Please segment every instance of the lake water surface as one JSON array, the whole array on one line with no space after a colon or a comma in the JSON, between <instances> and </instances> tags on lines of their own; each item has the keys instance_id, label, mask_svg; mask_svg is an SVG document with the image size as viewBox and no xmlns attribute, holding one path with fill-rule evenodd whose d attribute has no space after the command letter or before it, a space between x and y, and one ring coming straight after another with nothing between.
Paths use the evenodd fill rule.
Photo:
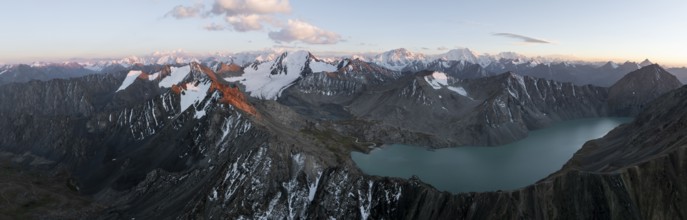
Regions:
<instances>
[{"instance_id":1,"label":"lake water surface","mask_svg":"<svg viewBox=\"0 0 687 220\"><path fill-rule=\"evenodd\" d=\"M477 147L471 146L439 149L430 151L423 147L396 144L386 145L372 151L368 154L357 152L351 154L352 158L361 170L368 174L375 175L408 178L415 174L423 181L432 185L438 189L455 193L462 192L475 192L516 189L533 183L560 169L586 141L602 137L620 124L630 122L633 118L619 118L606 117L600 118L574 120L556 123L547 128L531 131L526 139L504 145L493 147Z\"/></svg>"}]
</instances>

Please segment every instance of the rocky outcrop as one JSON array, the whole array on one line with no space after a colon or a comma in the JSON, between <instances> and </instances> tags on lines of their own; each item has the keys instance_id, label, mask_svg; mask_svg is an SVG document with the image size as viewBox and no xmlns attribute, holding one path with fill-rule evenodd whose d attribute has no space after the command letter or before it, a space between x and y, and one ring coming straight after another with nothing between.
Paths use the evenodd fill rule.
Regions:
<instances>
[{"instance_id":1,"label":"rocky outcrop","mask_svg":"<svg viewBox=\"0 0 687 220\"><path fill-rule=\"evenodd\" d=\"M373 64L368 63L358 60L345 59L337 65L337 70L333 72L328 72L306 73L299 80L296 85L299 92L309 94L324 96L351 96L359 94L368 87L383 84L399 78L400 74Z\"/></svg>"},{"instance_id":2,"label":"rocky outcrop","mask_svg":"<svg viewBox=\"0 0 687 220\"><path fill-rule=\"evenodd\" d=\"M608 103L613 115L628 116L636 116L650 102L661 95L682 86L682 83L674 76L656 64L652 64L642 67L641 69L631 72L617 82L609 88L609 94Z\"/></svg>"}]
</instances>

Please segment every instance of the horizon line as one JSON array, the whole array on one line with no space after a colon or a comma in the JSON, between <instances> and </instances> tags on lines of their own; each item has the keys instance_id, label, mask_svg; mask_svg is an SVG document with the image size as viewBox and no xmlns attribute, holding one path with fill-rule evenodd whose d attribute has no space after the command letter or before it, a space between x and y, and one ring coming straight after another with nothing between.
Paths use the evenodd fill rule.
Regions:
<instances>
[{"instance_id":1,"label":"horizon line","mask_svg":"<svg viewBox=\"0 0 687 220\"><path fill-rule=\"evenodd\" d=\"M197 59L204 58L208 58L219 54L223 56L231 56L243 53L278 52L307 51L317 56L323 56L329 58L343 58L357 55L366 56L376 56L383 53L403 49L415 54L420 54L427 57L438 56L457 50L466 50L471 52L475 57L486 56L496 56L506 53L512 53L523 56L529 59L540 58L545 58L552 59L551 63L570 62L593 63L612 62L620 64L628 62L640 63L644 60L650 60L653 64L664 63L662 66L673 68L687 67L687 62L657 62L647 57L638 59L642 61L630 58L616 58L610 57L606 58L596 57L582 57L570 54L563 54L533 55L511 51L503 51L495 53L481 52L465 47L458 47L451 49L439 50L435 49L434 51L444 51L435 53L426 53L419 50L414 50L401 47L385 50L375 50L354 52L350 51L313 50L302 48L271 47L255 50L246 50L233 52L227 51L215 51L207 52L187 51L183 49L168 50L166 51L157 50L144 54L114 55L110 56L100 55L89 57L86 55L72 56L67 58L58 56L44 56L42 57L34 56L22 58L17 58L16 61L0 61L0 65L14 65L43 63L52 64L76 62L77 63L83 63L95 61L112 61L135 57L138 58L149 58L168 55L175 55L186 56Z\"/></svg>"}]
</instances>

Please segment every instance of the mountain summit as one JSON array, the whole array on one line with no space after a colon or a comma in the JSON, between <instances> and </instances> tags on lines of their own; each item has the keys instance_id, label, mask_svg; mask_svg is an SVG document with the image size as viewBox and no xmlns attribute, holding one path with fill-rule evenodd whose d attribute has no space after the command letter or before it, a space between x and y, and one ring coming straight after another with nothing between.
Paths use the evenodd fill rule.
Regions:
<instances>
[{"instance_id":1,"label":"mountain summit","mask_svg":"<svg viewBox=\"0 0 687 220\"><path fill-rule=\"evenodd\" d=\"M372 59L374 63L389 69L396 71L400 71L407 66L412 63L418 61L425 61L426 59L425 55L421 53L415 53L408 50L404 48L400 48L381 53Z\"/></svg>"},{"instance_id":2,"label":"mountain summit","mask_svg":"<svg viewBox=\"0 0 687 220\"><path fill-rule=\"evenodd\" d=\"M639 64L640 67L645 67L653 64L655 63L653 63L648 59L646 59Z\"/></svg>"},{"instance_id":3,"label":"mountain summit","mask_svg":"<svg viewBox=\"0 0 687 220\"><path fill-rule=\"evenodd\" d=\"M611 111L618 115L627 116L635 116L643 109L646 104L661 95L672 90L679 88L683 85L675 76L668 72L657 64L651 64L640 69L629 73L609 88L609 97L608 102Z\"/></svg>"}]
</instances>

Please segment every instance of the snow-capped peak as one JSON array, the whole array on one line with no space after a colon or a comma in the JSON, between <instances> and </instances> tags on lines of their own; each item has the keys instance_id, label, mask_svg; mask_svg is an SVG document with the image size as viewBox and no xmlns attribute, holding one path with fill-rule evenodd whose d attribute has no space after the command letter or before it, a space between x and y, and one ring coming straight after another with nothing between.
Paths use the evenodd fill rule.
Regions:
<instances>
[{"instance_id":1,"label":"snow-capped peak","mask_svg":"<svg viewBox=\"0 0 687 220\"><path fill-rule=\"evenodd\" d=\"M284 52L273 60L265 62L256 62L252 65L246 68L243 75L239 77L226 78L227 81L237 81L246 86L246 92L249 92L251 96L258 98L270 100L275 100L281 95L282 91L294 84L296 80L300 78L304 71L309 70L314 73L319 72L331 72L336 71L336 66L330 64L319 60L307 51L295 51L291 52Z\"/></svg>"},{"instance_id":2,"label":"snow-capped peak","mask_svg":"<svg viewBox=\"0 0 687 220\"><path fill-rule=\"evenodd\" d=\"M241 52L233 54L232 57L233 63L242 66L255 62L268 62L274 60L286 51L282 49L267 49L269 50L253 51Z\"/></svg>"},{"instance_id":3,"label":"snow-capped peak","mask_svg":"<svg viewBox=\"0 0 687 220\"><path fill-rule=\"evenodd\" d=\"M395 71L400 71L407 66L412 63L418 61L423 63L427 63L427 59L425 55L421 53L415 53L411 52L404 48L396 49L381 53L373 58L372 61L376 64Z\"/></svg>"},{"instance_id":4,"label":"snow-capped peak","mask_svg":"<svg viewBox=\"0 0 687 220\"><path fill-rule=\"evenodd\" d=\"M498 59L515 60L525 60L529 59L525 56L514 52L502 52L494 56Z\"/></svg>"},{"instance_id":5,"label":"snow-capped peak","mask_svg":"<svg viewBox=\"0 0 687 220\"><path fill-rule=\"evenodd\" d=\"M478 63L477 55L474 52L467 48L463 48L461 49L453 49L447 52L448 53L441 54L437 56L437 59L442 59L452 61L450 60L461 61L466 61L472 63Z\"/></svg>"}]
</instances>

